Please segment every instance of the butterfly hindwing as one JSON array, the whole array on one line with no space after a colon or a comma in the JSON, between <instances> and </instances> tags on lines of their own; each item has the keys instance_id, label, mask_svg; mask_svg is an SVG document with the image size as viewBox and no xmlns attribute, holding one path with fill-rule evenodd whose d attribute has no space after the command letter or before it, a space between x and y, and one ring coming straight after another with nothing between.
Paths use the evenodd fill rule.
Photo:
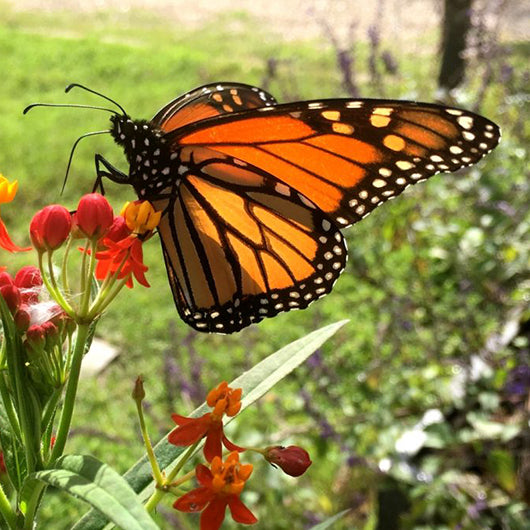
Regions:
<instances>
[{"instance_id":1,"label":"butterfly hindwing","mask_svg":"<svg viewBox=\"0 0 530 530\"><path fill-rule=\"evenodd\" d=\"M182 318L197 330L230 333L283 311L305 308L314 300L328 293L345 266L346 250L344 239L332 220L301 194L263 171L230 156L214 152L206 148L184 149L181 155L188 168L179 184L178 193L171 193L159 227L168 274L178 309Z\"/></svg>"},{"instance_id":2,"label":"butterfly hindwing","mask_svg":"<svg viewBox=\"0 0 530 530\"><path fill-rule=\"evenodd\" d=\"M386 200L396 197L408 186L443 171L451 172L473 164L497 145L500 135L498 127L486 118L466 111L429 104L398 101L374 100L326 100L319 102L304 102L265 107L195 123L169 134L167 139L176 147L205 146L249 163L271 174L275 178L302 193L343 227L357 222Z\"/></svg>"}]
</instances>

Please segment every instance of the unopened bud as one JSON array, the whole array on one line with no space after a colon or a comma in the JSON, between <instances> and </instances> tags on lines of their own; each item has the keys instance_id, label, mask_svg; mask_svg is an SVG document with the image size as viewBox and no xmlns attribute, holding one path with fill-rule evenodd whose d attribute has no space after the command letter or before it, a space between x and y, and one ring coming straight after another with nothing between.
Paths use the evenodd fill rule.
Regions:
<instances>
[{"instance_id":1,"label":"unopened bud","mask_svg":"<svg viewBox=\"0 0 530 530\"><path fill-rule=\"evenodd\" d=\"M272 464L279 467L287 474L294 477L297 477L302 475L312 463L308 452L302 448L297 446L292 445L287 447L279 446L273 446L266 448L264 457Z\"/></svg>"},{"instance_id":2,"label":"unopened bud","mask_svg":"<svg viewBox=\"0 0 530 530\"><path fill-rule=\"evenodd\" d=\"M145 397L145 391L143 385L143 381L141 376L138 376L135 382L135 383L132 394L133 399L137 402L141 402Z\"/></svg>"}]
</instances>

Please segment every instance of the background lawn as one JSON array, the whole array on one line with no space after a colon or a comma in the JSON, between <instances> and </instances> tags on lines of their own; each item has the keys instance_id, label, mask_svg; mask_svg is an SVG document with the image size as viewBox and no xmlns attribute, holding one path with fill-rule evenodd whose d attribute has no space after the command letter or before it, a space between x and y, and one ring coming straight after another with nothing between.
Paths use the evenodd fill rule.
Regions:
<instances>
[{"instance_id":1,"label":"background lawn","mask_svg":"<svg viewBox=\"0 0 530 530\"><path fill-rule=\"evenodd\" d=\"M256 480L248 484L245 500L261 521L256 527L266 530L303 529L348 507L352 512L333 529L381 529L404 528L522 528L530 488L516 477L529 469L528 432L524 432L530 375L528 359L528 100L528 42L487 25L474 33L466 85L457 91L454 104L479 111L502 126L503 143L474 169L437 177L410 190L346 232L350 259L332 294L304 311L285 314L230 336L198 334L178 319L166 278L162 255L155 237L145 246L151 289L137 287L122 293L98 326L98 335L118 347L121 355L99 377L82 380L68 452L93 454L123 472L143 454L130 391L138 373L144 376L151 436L157 441L172 428L171 412L187 413L203 400L206 391L222 379L230 380L278 348L320 326L349 317L350 323L299 369L229 427L229 435L243 445L298 444L308 448L314 462L308 473L296 481L254 459ZM90 191L95 178L93 158L95 151L125 170L124 156L106 135L87 139L80 143L63 197L60 190L71 145L82 133L108 128L108 114L91 110L37 109L22 117L22 108L34 102L102 104L100 100L80 91L64 95L63 88L71 82L83 83L116 99L134 118L148 118L174 96L207 82L231 80L264 86L281 101L346 96L336 53L342 49L353 52L352 80L364 96L427 100L436 99L438 25L430 22L410 33L377 25L367 35L368 22L352 8L340 28L358 20L353 38L320 21L327 11L299 12L314 29L307 38L242 11L224 11L184 25L156 10L15 10L11 4L0 5L0 172L21 184L15 208L4 207L1 214L17 242L24 241L32 214L46 204L60 202L73 210L81 194ZM67 530L86 509L82 504L50 490L42 510L42 529ZM178 514L166 503L158 509L161 528L196 528L195 520ZM115 209L135 197L132 189L108 183L105 190ZM27 263L28 256L4 255L2 264L12 271ZM438 421L428 427L424 415L428 410ZM410 3L421 17L422 2ZM421 447L411 448L423 431Z\"/></svg>"}]
</instances>

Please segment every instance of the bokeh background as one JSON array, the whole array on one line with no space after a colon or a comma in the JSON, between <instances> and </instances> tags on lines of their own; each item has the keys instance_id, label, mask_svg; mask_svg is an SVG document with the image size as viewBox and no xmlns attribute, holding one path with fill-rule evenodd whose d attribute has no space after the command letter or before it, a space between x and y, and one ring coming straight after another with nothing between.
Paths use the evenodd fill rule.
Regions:
<instances>
[{"instance_id":1,"label":"bokeh background","mask_svg":"<svg viewBox=\"0 0 530 530\"><path fill-rule=\"evenodd\" d=\"M408 191L348 231L349 262L333 293L304 311L281 315L231 336L200 335L177 319L156 237L147 246L150 289L138 287L122 294L98 325L98 337L117 349L118 357L102 371L82 380L68 451L92 454L125 472L143 453L130 390L138 373L146 380L148 424L155 441L172 429L171 412L185 414L203 401L206 391L222 379L230 380L278 348L325 324L349 317L350 322L301 367L229 427L229 435L242 445L299 444L310 450L314 464L302 479L291 479L258 460L244 499L261 520L256 528L267 530L306 529L344 509L351 510L333 529L524 529L530 495L528 264L528 112L530 3L526 0L362 0L139 1L4 0L0 2L0 173L20 181L17 207L1 211L17 242L25 241L29 221L36 210L55 201L74 209L80 195L91 190L95 177L93 158L95 151L125 170L125 158L106 136L87 139L80 144L64 194L60 191L71 144L82 133L109 127L106 114L88 110L38 109L22 117L24 106L39 101L99 104L99 100L83 92L62 93L69 82L83 83L116 99L135 118L150 118L164 103L195 86L214 81L239 81L264 87L282 102L323 97L381 97L446 102L483 113L503 127L503 143L476 167L451 175L441 175ZM87 508L53 490L47 495L42 513L42 529L67 530ZM174 512L168 502L157 511L161 528L196 529L198 521ZM109 183L105 189L115 209L134 197L132 190ZM2 254L2 264L14 271L29 259ZM462 12L467 26L462 50L450 52L462 27ZM450 60L449 76L440 76L443 60Z\"/></svg>"}]
</instances>

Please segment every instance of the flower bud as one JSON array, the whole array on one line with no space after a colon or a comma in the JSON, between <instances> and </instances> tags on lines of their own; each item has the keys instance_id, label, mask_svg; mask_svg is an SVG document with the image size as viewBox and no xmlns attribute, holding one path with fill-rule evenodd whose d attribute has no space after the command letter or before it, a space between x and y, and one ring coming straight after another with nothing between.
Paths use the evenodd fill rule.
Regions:
<instances>
[{"instance_id":1,"label":"flower bud","mask_svg":"<svg viewBox=\"0 0 530 530\"><path fill-rule=\"evenodd\" d=\"M0 287L0 294L4 299L8 307L12 314L16 312L21 303L21 299L20 290L13 284L8 284Z\"/></svg>"},{"instance_id":2,"label":"flower bud","mask_svg":"<svg viewBox=\"0 0 530 530\"><path fill-rule=\"evenodd\" d=\"M44 331L46 338L46 343L49 348L51 348L56 344L59 339L59 329L52 321L47 321L42 324L41 327Z\"/></svg>"},{"instance_id":3,"label":"flower bud","mask_svg":"<svg viewBox=\"0 0 530 530\"><path fill-rule=\"evenodd\" d=\"M92 193L83 196L79 202L77 210L74 216L74 221L77 227L86 237L90 238L99 239L112 226L114 215L112 208L105 197L97 193Z\"/></svg>"},{"instance_id":4,"label":"flower bud","mask_svg":"<svg viewBox=\"0 0 530 530\"><path fill-rule=\"evenodd\" d=\"M135 383L132 394L133 399L137 402L141 402L145 397L145 391L143 385L143 380L141 376L138 376L135 382Z\"/></svg>"},{"instance_id":5,"label":"flower bud","mask_svg":"<svg viewBox=\"0 0 530 530\"><path fill-rule=\"evenodd\" d=\"M114 242L120 241L126 238L131 234L131 230L127 226L125 219L121 216L116 216L113 221L112 225L106 233L103 239L98 246L98 248L104 249L108 247L104 244L104 240L110 240Z\"/></svg>"},{"instance_id":6,"label":"flower bud","mask_svg":"<svg viewBox=\"0 0 530 530\"><path fill-rule=\"evenodd\" d=\"M45 344L46 338L46 334L44 328L40 325L31 325L26 332L27 343L33 350L39 351L43 349Z\"/></svg>"},{"instance_id":7,"label":"flower bud","mask_svg":"<svg viewBox=\"0 0 530 530\"><path fill-rule=\"evenodd\" d=\"M15 282L14 281L10 274L4 271L0 272L0 287L4 285L11 285Z\"/></svg>"},{"instance_id":8,"label":"flower bud","mask_svg":"<svg viewBox=\"0 0 530 530\"><path fill-rule=\"evenodd\" d=\"M30 314L27 305L21 305L18 309L14 315L14 320L15 326L20 333L23 333L27 331L30 325Z\"/></svg>"},{"instance_id":9,"label":"flower bud","mask_svg":"<svg viewBox=\"0 0 530 530\"><path fill-rule=\"evenodd\" d=\"M294 477L297 477L302 475L312 463L309 454L301 447L291 445L287 447L279 446L272 446L265 449L265 457L271 464L279 467L287 474Z\"/></svg>"},{"instance_id":10,"label":"flower bud","mask_svg":"<svg viewBox=\"0 0 530 530\"><path fill-rule=\"evenodd\" d=\"M70 214L66 208L60 205L50 205L37 212L30 223L30 235L33 245L38 252L52 251L60 247L67 238L70 233L72 223Z\"/></svg>"},{"instance_id":11,"label":"flower bud","mask_svg":"<svg viewBox=\"0 0 530 530\"><path fill-rule=\"evenodd\" d=\"M38 298L41 287L43 283L40 271L39 269L33 266L23 266L17 273L14 280L15 285L21 290L22 303L34 304L38 302Z\"/></svg>"}]
</instances>

